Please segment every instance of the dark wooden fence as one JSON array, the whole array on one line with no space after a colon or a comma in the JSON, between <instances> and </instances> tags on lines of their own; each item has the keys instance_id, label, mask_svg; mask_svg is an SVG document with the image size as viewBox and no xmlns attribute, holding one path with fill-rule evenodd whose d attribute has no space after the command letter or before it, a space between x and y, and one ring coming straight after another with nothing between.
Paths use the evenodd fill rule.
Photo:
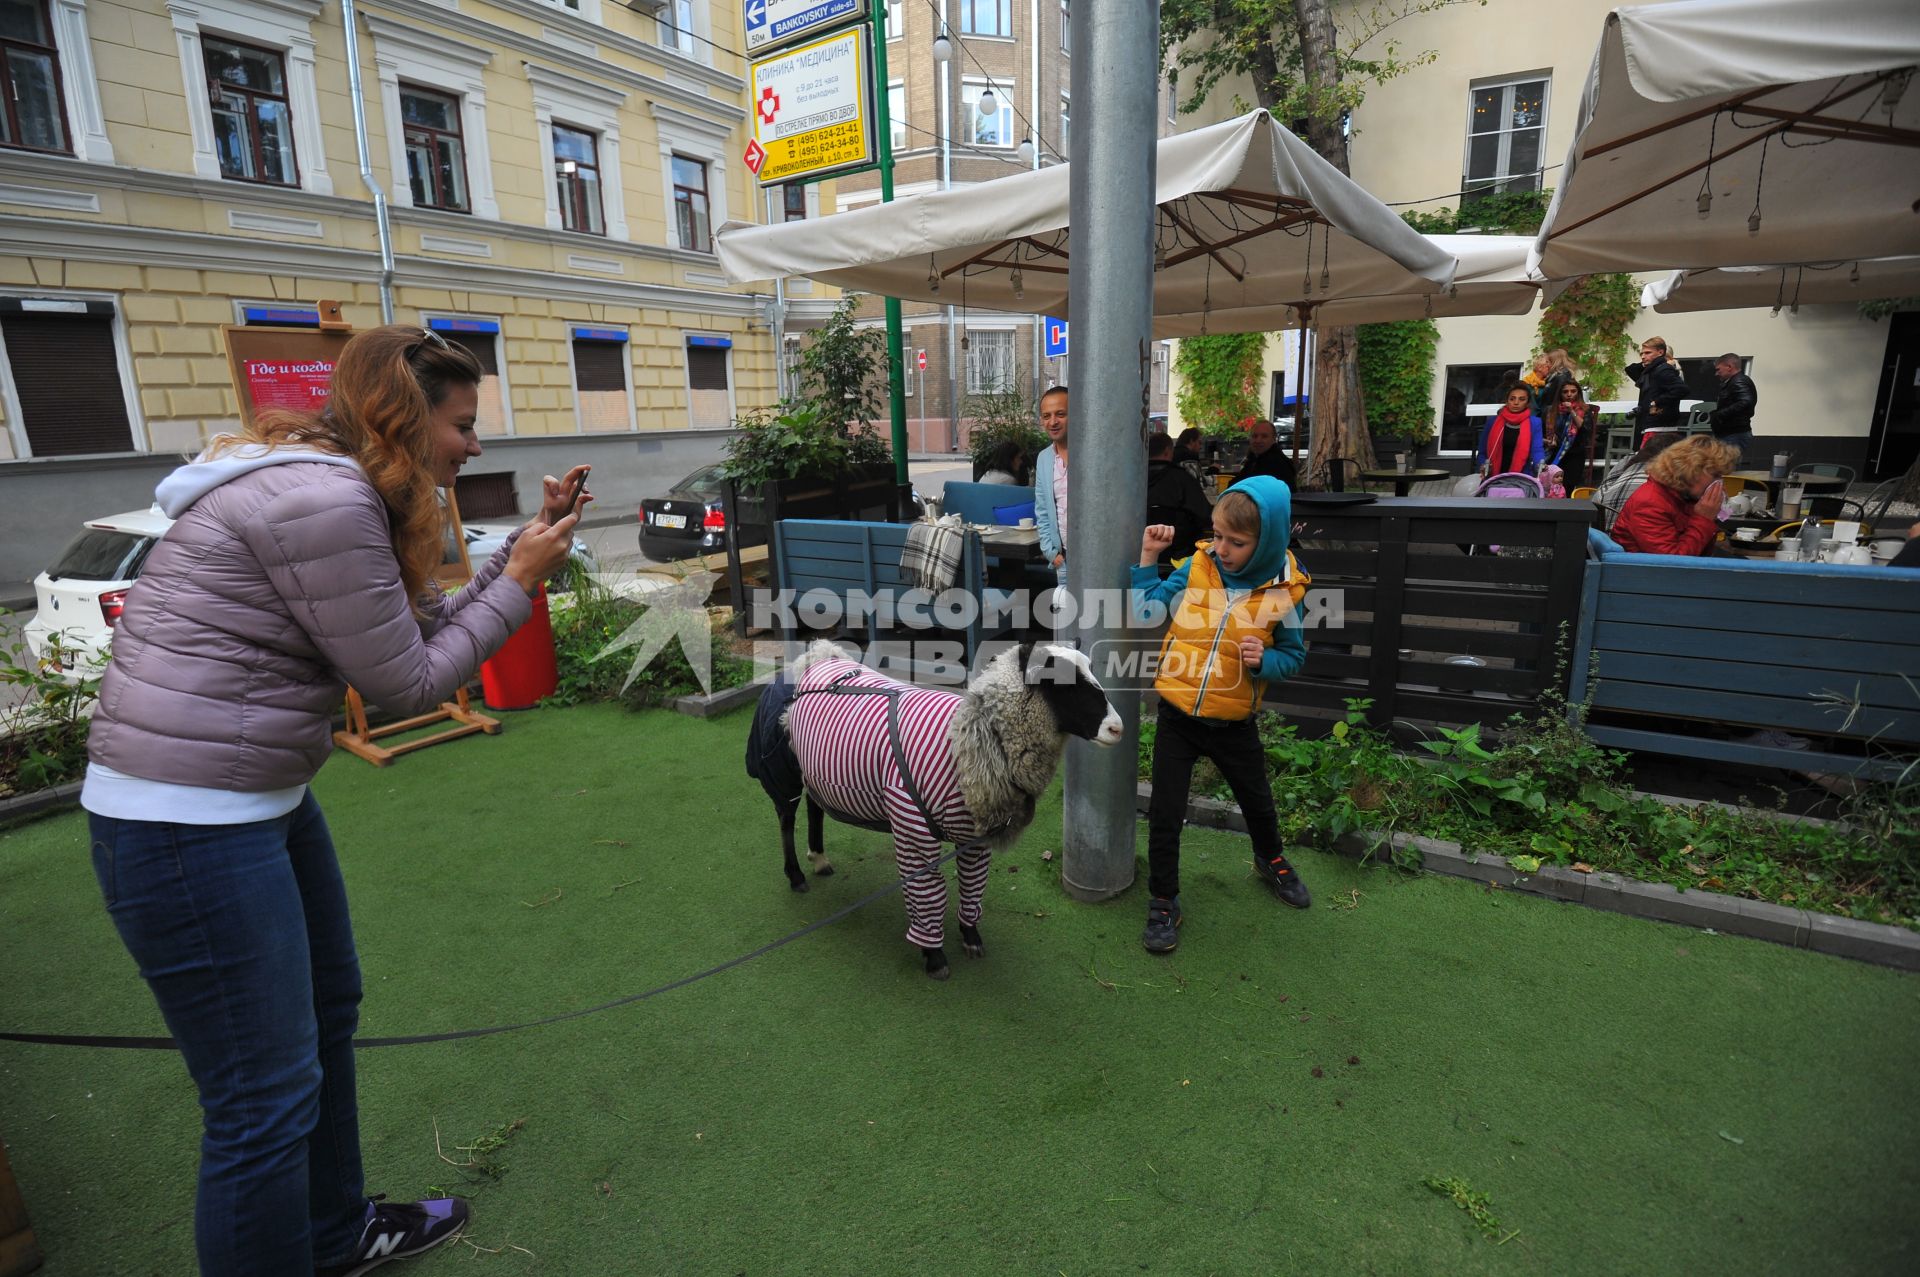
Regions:
<instances>
[{"instance_id":1,"label":"dark wooden fence","mask_svg":"<svg viewBox=\"0 0 1920 1277\"><path fill-rule=\"evenodd\" d=\"M748 626L747 597L739 552L744 546L767 544L769 548L769 582L782 579L771 529L782 519L883 520L893 523L901 522L901 491L891 462L850 469L834 476L785 479L763 485L758 493L742 491L729 479L723 489L723 507L727 523L728 586L735 610L735 634L745 636Z\"/></svg>"},{"instance_id":2,"label":"dark wooden fence","mask_svg":"<svg viewBox=\"0 0 1920 1277\"><path fill-rule=\"evenodd\" d=\"M1578 617L1591 506L1583 501L1405 498L1351 506L1296 505L1295 554L1318 590L1337 591L1344 623L1307 630L1308 660L1301 674L1269 689L1267 704L1290 714L1325 717L1342 713L1349 698L1370 698L1369 722L1384 726L1395 719L1447 724L1496 723L1532 706L1548 688L1566 689L1566 663L1555 645L1572 639ZM1448 663L1458 657L1476 657L1482 664Z\"/></svg>"}]
</instances>

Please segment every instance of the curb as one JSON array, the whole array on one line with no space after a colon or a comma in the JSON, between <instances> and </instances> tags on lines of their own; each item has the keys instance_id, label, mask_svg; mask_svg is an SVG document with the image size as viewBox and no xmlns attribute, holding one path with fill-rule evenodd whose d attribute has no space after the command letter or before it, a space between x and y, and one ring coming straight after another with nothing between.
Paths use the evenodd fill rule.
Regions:
<instances>
[{"instance_id":1,"label":"curb","mask_svg":"<svg viewBox=\"0 0 1920 1277\"><path fill-rule=\"evenodd\" d=\"M719 716L750 703L757 703L761 693L771 680L771 676L764 676L747 684L709 694L696 694L675 698L667 706L680 714L704 719Z\"/></svg>"},{"instance_id":2,"label":"curb","mask_svg":"<svg viewBox=\"0 0 1920 1277\"><path fill-rule=\"evenodd\" d=\"M1468 852L1459 843L1409 834L1369 832L1343 835L1332 850L1358 860L1386 848L1417 853L1421 870L1624 915L1748 938L1909 971L1920 971L1920 935L1903 927L1848 918L1699 890L1681 890L1669 884L1641 882L1612 872L1582 873L1549 864L1525 875L1498 854ZM1220 800L1193 798L1188 803L1187 823L1246 832L1245 821L1237 805ZM1144 814L1152 794L1150 783L1138 782L1136 808Z\"/></svg>"},{"instance_id":3,"label":"curb","mask_svg":"<svg viewBox=\"0 0 1920 1277\"><path fill-rule=\"evenodd\" d=\"M0 800L0 826L19 818L77 804L83 783L77 781Z\"/></svg>"}]
</instances>

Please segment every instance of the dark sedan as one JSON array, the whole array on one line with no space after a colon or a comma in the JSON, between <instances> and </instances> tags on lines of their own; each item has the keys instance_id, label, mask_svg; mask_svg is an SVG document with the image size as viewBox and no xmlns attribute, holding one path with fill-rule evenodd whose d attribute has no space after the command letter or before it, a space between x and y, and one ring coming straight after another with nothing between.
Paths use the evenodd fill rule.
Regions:
<instances>
[{"instance_id":1,"label":"dark sedan","mask_svg":"<svg viewBox=\"0 0 1920 1277\"><path fill-rule=\"evenodd\" d=\"M656 562L666 562L720 552L725 548L726 519L723 506L723 478L719 464L701 467L674 485L664 497L643 499L640 511L640 550L645 557ZM741 540L743 546L762 544L767 540L766 528L752 519L759 502L749 502Z\"/></svg>"}]
</instances>

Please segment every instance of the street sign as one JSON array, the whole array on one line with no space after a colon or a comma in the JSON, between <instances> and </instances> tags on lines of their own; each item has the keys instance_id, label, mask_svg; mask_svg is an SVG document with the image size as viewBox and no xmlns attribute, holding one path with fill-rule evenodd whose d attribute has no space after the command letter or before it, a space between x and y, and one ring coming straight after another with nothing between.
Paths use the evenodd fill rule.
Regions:
<instances>
[{"instance_id":1,"label":"street sign","mask_svg":"<svg viewBox=\"0 0 1920 1277\"><path fill-rule=\"evenodd\" d=\"M821 33L830 28L869 16L868 0L744 0L746 43L748 55L766 52Z\"/></svg>"},{"instance_id":2,"label":"street sign","mask_svg":"<svg viewBox=\"0 0 1920 1277\"><path fill-rule=\"evenodd\" d=\"M751 173L758 175L766 158L766 153L758 141L750 139L744 151L743 158L745 164Z\"/></svg>"},{"instance_id":3,"label":"street sign","mask_svg":"<svg viewBox=\"0 0 1920 1277\"><path fill-rule=\"evenodd\" d=\"M1047 317L1045 321L1044 336L1044 357L1051 359L1066 357L1068 352L1068 324L1066 320Z\"/></svg>"},{"instance_id":4,"label":"street sign","mask_svg":"<svg viewBox=\"0 0 1920 1277\"><path fill-rule=\"evenodd\" d=\"M927 366L927 354L925 349L919 349L917 353L917 369L923 372Z\"/></svg>"},{"instance_id":5,"label":"street sign","mask_svg":"<svg viewBox=\"0 0 1920 1277\"><path fill-rule=\"evenodd\" d=\"M753 62L751 72L752 134L766 154L757 174L761 187L797 180L812 180L831 173L871 165L876 158L872 127L868 29L858 26Z\"/></svg>"}]
</instances>

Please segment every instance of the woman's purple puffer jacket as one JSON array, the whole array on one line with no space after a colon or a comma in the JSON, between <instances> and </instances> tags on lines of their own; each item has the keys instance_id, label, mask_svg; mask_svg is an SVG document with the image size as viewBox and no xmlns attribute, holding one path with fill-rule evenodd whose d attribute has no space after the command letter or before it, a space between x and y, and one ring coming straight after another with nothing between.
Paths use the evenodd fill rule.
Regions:
<instances>
[{"instance_id":1,"label":"woman's purple puffer jacket","mask_svg":"<svg viewBox=\"0 0 1920 1277\"><path fill-rule=\"evenodd\" d=\"M453 695L530 614L531 602L517 583L500 576L513 539L453 598L434 590L417 616L404 595L384 502L357 467L341 459L298 459L297 455L185 466L160 488L161 505L178 520L150 554L117 628L90 736L90 760L124 774L153 781L250 793L288 788L310 781L332 749L331 720L350 682L368 701L405 715L420 712Z\"/></svg>"}]
</instances>

